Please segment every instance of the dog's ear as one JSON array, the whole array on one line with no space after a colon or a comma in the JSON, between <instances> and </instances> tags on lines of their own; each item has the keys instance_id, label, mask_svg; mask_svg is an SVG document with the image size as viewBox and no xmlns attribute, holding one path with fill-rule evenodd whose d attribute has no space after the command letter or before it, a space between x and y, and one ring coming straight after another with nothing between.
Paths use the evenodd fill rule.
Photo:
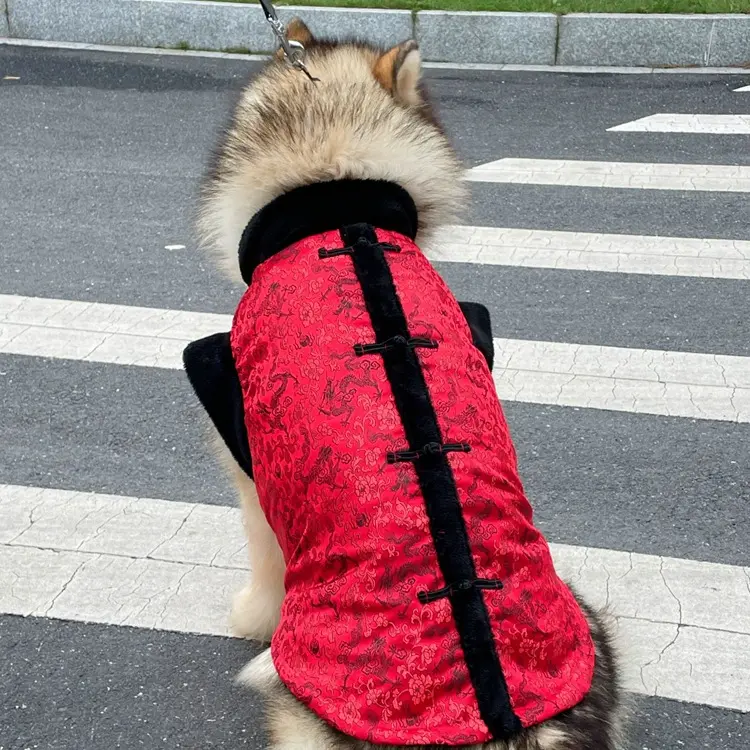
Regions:
<instances>
[{"instance_id":1,"label":"dog's ear","mask_svg":"<svg viewBox=\"0 0 750 750\"><path fill-rule=\"evenodd\" d=\"M300 43L304 46L313 42L314 38L311 32L305 23L299 17L294 17L289 22L286 28L286 32L287 38L291 41L295 41Z\"/></svg>"},{"instance_id":2,"label":"dog's ear","mask_svg":"<svg viewBox=\"0 0 750 750\"><path fill-rule=\"evenodd\" d=\"M286 26L285 32L288 40L299 42L305 47L314 42L314 38L311 32L305 23L299 17L293 17ZM279 58L284 58L284 51L280 47L275 54Z\"/></svg>"},{"instance_id":3,"label":"dog's ear","mask_svg":"<svg viewBox=\"0 0 750 750\"><path fill-rule=\"evenodd\" d=\"M394 98L401 103L412 106L418 106L422 104L422 100L419 90L419 86L421 78L421 55L416 41L410 40L394 47L381 55L378 59L373 70L375 77L384 88L393 94Z\"/></svg>"}]
</instances>

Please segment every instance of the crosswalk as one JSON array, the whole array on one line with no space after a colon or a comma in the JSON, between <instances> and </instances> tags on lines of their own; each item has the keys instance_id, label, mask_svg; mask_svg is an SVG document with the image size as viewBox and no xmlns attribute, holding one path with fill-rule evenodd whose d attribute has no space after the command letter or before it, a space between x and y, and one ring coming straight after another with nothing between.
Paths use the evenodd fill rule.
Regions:
<instances>
[{"instance_id":1,"label":"crosswalk","mask_svg":"<svg viewBox=\"0 0 750 750\"><path fill-rule=\"evenodd\" d=\"M150 275L142 280L163 304L146 304L92 288L61 298L6 279L0 294L0 388L29 400L21 405L4 398L0 407L10 438L0 453L0 581L0 649L3 630L16 632L15 654L28 652L43 627L76 627L72 651L107 633L126 634L135 651L175 636L189 638L194 653L235 654L227 617L231 596L247 579L248 561L240 515L208 450L194 447L204 434L200 413L180 371L183 346L195 338L229 328L238 290L222 288L209 303L174 291L172 280ZM496 355L493 377L518 443L522 471L559 571L594 604L608 607L616 619L626 689L641 699L644 714L677 710L660 700L681 702L687 715L707 710L706 722L741 716L730 750L745 747L745 715L750 709L750 542L744 535L750 491L750 355L731 343L750 337L750 323L739 319L721 347L614 345L606 338L508 337L503 302L491 302ZM530 284L544 284L550 297L563 278L595 283L616 297L619 278L704 286L717 297L749 293L750 231L715 237L683 237L673 224L654 234L608 232L606 215L599 231L512 226L457 225L444 228L426 250L438 269L459 280L460 296L468 298L482 278L501 290L506 274L528 274ZM708 202L750 191L750 169L745 158L729 164L677 159L656 163L534 157L507 155L469 169L466 177L480 191L488 185L544 186L565 196L570 187L647 192L657 204L666 190L700 195ZM600 129L611 139L683 136L705 139L743 136L750 116L707 113L675 114L630 112ZM207 271L179 221L157 243L169 253L169 267L186 287ZM669 725L656 723L647 738L639 726L631 748L699 750L708 744ZM3 736L9 730L0 717L0 747L34 747L37 737ZM91 462L104 455L115 476L104 477L82 452L101 431ZM111 421L136 426L131 439L106 435ZM53 453L81 457L80 464L62 470ZM8 216L0 240L11 241L20 226ZM701 530L700 514L706 514L706 529L723 529L721 540ZM102 747L101 743L78 739L60 747ZM129 259L119 272L138 275L138 260ZM619 299L622 312L642 304L639 299ZM121 747L138 746L124 727ZM238 746L260 748L259 740L243 737ZM539 481L554 474L560 481L550 488ZM560 450L551 458L541 448L552 443ZM608 503L613 481L625 483ZM599 322L614 332L618 319ZM102 666L89 662L91 675Z\"/></svg>"}]
</instances>

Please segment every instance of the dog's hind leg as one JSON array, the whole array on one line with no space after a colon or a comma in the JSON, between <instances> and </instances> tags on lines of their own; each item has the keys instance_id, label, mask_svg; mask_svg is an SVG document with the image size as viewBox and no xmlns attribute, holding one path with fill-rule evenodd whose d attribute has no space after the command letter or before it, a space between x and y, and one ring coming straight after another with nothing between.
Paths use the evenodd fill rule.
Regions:
<instances>
[{"instance_id":1,"label":"dog's hind leg","mask_svg":"<svg viewBox=\"0 0 750 750\"><path fill-rule=\"evenodd\" d=\"M248 584L234 596L229 625L235 634L241 637L268 642L279 622L281 605L285 594L284 585L285 563L275 535L262 512L254 483L227 453L226 460L232 471L239 494L248 546L251 572Z\"/></svg>"}]
</instances>

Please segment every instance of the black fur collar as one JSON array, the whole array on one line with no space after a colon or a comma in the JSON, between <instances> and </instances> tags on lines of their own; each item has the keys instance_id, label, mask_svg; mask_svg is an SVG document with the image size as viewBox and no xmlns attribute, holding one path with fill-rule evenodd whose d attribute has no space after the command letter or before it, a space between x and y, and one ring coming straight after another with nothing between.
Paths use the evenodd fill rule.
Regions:
<instances>
[{"instance_id":1,"label":"black fur collar","mask_svg":"<svg viewBox=\"0 0 750 750\"><path fill-rule=\"evenodd\" d=\"M413 239L417 232L417 212L414 202L408 193L397 184L384 181L346 179L312 184L297 188L278 197L254 215L243 232L239 249L240 271L245 282L249 285L255 268L278 252L301 239L330 230L336 230L344 225L366 223L379 228L397 232Z\"/></svg>"}]
</instances>

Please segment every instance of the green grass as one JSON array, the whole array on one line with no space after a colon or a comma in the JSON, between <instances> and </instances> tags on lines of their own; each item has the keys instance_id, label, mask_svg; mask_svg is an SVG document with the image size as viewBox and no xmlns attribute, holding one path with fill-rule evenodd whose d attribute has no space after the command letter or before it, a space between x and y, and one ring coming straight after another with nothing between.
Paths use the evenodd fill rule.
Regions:
<instances>
[{"instance_id":1,"label":"green grass","mask_svg":"<svg viewBox=\"0 0 750 750\"><path fill-rule=\"evenodd\" d=\"M660 13L750 13L750 0L379 0L287 0L281 0L278 4L344 7L389 8L393 9L426 10L497 11L550 12L560 13L585 12ZM231 2L257 2L257 0L224 0Z\"/></svg>"}]
</instances>

